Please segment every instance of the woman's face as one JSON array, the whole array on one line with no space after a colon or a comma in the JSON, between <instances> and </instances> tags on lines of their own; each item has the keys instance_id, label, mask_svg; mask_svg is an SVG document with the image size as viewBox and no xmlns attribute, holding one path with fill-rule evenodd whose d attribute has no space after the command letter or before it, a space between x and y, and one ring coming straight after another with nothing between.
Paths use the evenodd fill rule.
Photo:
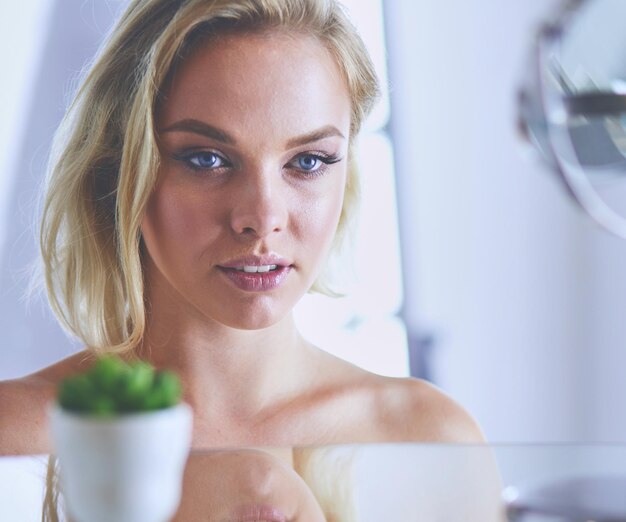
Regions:
<instances>
[{"instance_id":1,"label":"woman's face","mask_svg":"<svg viewBox=\"0 0 626 522\"><path fill-rule=\"evenodd\" d=\"M253 329L267 327L286 315L314 281L332 243L340 215L346 179L350 116L350 102L345 80L332 56L318 40L307 36L274 32L221 36L193 51L178 69L156 116L161 160L157 185L151 196L142 225L142 235L147 250L146 279L151 295L156 287L164 289L169 300L206 317L235 328Z\"/></svg>"},{"instance_id":2,"label":"woman's face","mask_svg":"<svg viewBox=\"0 0 626 522\"><path fill-rule=\"evenodd\" d=\"M326 522L322 510L311 490L296 472L279 459L264 452L253 450L235 450L191 454L186 467L183 485L183 494L176 521L203 520L210 522Z\"/></svg>"}]
</instances>

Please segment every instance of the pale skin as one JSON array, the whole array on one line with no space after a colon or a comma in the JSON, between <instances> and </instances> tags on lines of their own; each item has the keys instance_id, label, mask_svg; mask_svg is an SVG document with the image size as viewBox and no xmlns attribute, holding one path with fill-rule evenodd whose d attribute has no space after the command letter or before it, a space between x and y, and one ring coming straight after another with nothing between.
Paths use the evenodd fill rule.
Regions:
<instances>
[{"instance_id":1,"label":"pale skin","mask_svg":"<svg viewBox=\"0 0 626 522\"><path fill-rule=\"evenodd\" d=\"M156 187L150 199L142 225L146 257L147 327L139 356L160 368L175 370L184 382L185 398L194 410L193 447L286 446L405 441L474 443L485 441L479 427L466 411L437 388L421 380L387 378L364 371L313 346L300 336L293 321L292 308L314 281L331 244L341 211L350 134L350 100L344 79L332 55L315 38L279 32L231 35L201 45L181 65L155 117L162 159ZM61 379L88 366L94 357L87 350L27 377L0 383L0 454L50 452L45 409ZM277 254L291 267L279 287L261 291L241 290L224 273L223 265L242 256Z\"/></svg>"}]
</instances>

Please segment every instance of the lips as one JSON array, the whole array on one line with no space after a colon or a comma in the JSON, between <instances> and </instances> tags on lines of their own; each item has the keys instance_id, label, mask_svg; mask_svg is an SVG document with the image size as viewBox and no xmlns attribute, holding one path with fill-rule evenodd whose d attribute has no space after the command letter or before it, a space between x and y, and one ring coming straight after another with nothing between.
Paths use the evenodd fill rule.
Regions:
<instances>
[{"instance_id":1,"label":"lips","mask_svg":"<svg viewBox=\"0 0 626 522\"><path fill-rule=\"evenodd\" d=\"M278 508L267 505L252 505L241 507L237 512L235 518L238 522L255 522L260 520L270 522L287 522L287 519L284 513Z\"/></svg>"},{"instance_id":2,"label":"lips","mask_svg":"<svg viewBox=\"0 0 626 522\"><path fill-rule=\"evenodd\" d=\"M260 292L269 291L277 288L283 283L293 266L290 261L275 254L260 256L246 256L230 260L217 267L231 283L235 285L238 289L248 292Z\"/></svg>"},{"instance_id":3,"label":"lips","mask_svg":"<svg viewBox=\"0 0 626 522\"><path fill-rule=\"evenodd\" d=\"M221 268L244 269L244 267L263 267L275 265L278 267L288 267L292 265L291 261L276 254L269 254L260 256L254 255L245 256L229 260L219 265Z\"/></svg>"}]
</instances>

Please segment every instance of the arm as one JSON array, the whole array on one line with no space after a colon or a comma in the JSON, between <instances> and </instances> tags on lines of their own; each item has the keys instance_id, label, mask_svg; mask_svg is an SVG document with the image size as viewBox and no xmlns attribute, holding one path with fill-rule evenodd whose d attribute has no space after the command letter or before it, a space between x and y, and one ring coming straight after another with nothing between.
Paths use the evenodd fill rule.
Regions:
<instances>
[{"instance_id":1,"label":"arm","mask_svg":"<svg viewBox=\"0 0 626 522\"><path fill-rule=\"evenodd\" d=\"M24 378L0 382L0 455L18 455L47 453L51 450L48 436L48 425L46 408L49 401L53 398L54 388L42 380L34 377Z\"/></svg>"}]
</instances>

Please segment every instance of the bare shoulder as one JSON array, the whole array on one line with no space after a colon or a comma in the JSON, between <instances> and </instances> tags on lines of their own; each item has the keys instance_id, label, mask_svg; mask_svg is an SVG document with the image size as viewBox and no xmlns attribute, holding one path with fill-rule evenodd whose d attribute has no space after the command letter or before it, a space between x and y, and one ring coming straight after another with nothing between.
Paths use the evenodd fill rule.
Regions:
<instances>
[{"instance_id":1,"label":"bare shoulder","mask_svg":"<svg viewBox=\"0 0 626 522\"><path fill-rule=\"evenodd\" d=\"M485 439L478 424L464 408L441 390L427 381L414 378L396 378L374 374L340 359L325 355L323 371L318 374L326 376L323 380L329 388L337 391L332 397L339 397L339 403L333 402L332 419L342 418L346 429L337 436L340 441L365 442L428 442L451 443L484 443Z\"/></svg>"},{"instance_id":2,"label":"bare shoulder","mask_svg":"<svg viewBox=\"0 0 626 522\"><path fill-rule=\"evenodd\" d=\"M387 438L394 440L443 443L485 443L485 438L478 424L464 408L441 390L427 381L413 378L392 378L376 376L375 393L375 411Z\"/></svg>"},{"instance_id":3,"label":"bare shoulder","mask_svg":"<svg viewBox=\"0 0 626 522\"><path fill-rule=\"evenodd\" d=\"M49 452L49 446L47 434L46 407L49 401L53 398L54 388L41 379L31 376L23 378L0 382L0 455L36 454Z\"/></svg>"},{"instance_id":4,"label":"bare shoulder","mask_svg":"<svg viewBox=\"0 0 626 522\"><path fill-rule=\"evenodd\" d=\"M40 454L50 452L50 445L48 437L47 406L54 397L58 382L65 377L79 370L88 358L86 352L82 352L25 377L0 382L0 455Z\"/></svg>"}]
</instances>

